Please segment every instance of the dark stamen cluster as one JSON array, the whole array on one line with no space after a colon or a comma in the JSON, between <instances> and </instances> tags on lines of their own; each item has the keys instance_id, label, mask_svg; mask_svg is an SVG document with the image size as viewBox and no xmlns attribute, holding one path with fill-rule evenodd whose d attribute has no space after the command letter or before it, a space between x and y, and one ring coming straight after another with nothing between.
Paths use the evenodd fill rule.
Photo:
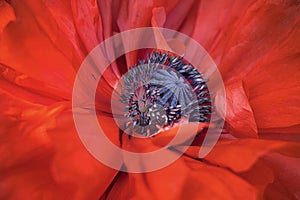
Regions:
<instances>
[{"instance_id":1,"label":"dark stamen cluster","mask_svg":"<svg viewBox=\"0 0 300 200\"><path fill-rule=\"evenodd\" d=\"M181 117L181 105L177 105L176 107L168 107L166 110L167 115L168 119L168 121L167 126L168 124L171 128L174 124L174 123L178 123Z\"/></svg>"},{"instance_id":2,"label":"dark stamen cluster","mask_svg":"<svg viewBox=\"0 0 300 200\"><path fill-rule=\"evenodd\" d=\"M182 56L177 57L173 56L171 56L167 65L168 66L174 69L182 75L190 84L193 89L193 92L196 94L197 100L192 101L191 104L185 109L193 108L193 110L188 110L190 111L186 112L190 114L189 119L191 121L205 122L209 122L210 118L210 114L212 113L211 99L210 94L208 90L207 84L206 84L209 80L204 78L202 73L198 72L198 70L189 64L188 64L182 60Z\"/></svg>"},{"instance_id":3,"label":"dark stamen cluster","mask_svg":"<svg viewBox=\"0 0 300 200\"><path fill-rule=\"evenodd\" d=\"M147 55L147 60L139 60L140 66L138 67L134 66L127 75L123 77L124 81L123 93L121 95L121 102L125 103L125 115L129 120L126 124L126 128L130 128L131 131L138 132L143 135L148 136L154 135L160 129L168 126L172 127L175 123L179 123L182 117L188 118L190 121L205 122L209 121L212 110L210 94L207 87L207 81L198 70L183 60L183 56L169 56L168 53L163 54L159 52L152 52L151 56Z\"/></svg>"}]
</instances>

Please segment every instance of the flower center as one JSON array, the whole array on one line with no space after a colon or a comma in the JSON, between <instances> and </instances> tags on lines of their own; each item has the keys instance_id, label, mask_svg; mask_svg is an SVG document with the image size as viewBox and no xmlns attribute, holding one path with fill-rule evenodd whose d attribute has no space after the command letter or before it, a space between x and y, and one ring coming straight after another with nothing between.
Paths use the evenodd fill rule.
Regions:
<instances>
[{"instance_id":1,"label":"flower center","mask_svg":"<svg viewBox=\"0 0 300 200\"><path fill-rule=\"evenodd\" d=\"M153 136L165 129L172 127L177 124L187 121L207 122L209 121L212 108L210 96L206 84L207 80L203 78L202 74L195 68L183 61L181 57L169 56L168 53L162 54L159 52L153 52L151 56L148 56L147 61L141 60L139 65L133 66L127 74L123 75L124 85L121 94L121 102L125 104L124 109L124 116L128 119L124 127L129 130L130 134L139 134L143 136Z\"/></svg>"}]
</instances>

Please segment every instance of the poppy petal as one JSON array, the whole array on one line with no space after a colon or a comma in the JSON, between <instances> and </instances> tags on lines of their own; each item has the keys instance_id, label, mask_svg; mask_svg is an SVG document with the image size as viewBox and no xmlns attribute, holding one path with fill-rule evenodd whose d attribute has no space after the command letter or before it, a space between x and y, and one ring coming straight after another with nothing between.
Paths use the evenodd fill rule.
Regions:
<instances>
[{"instance_id":1,"label":"poppy petal","mask_svg":"<svg viewBox=\"0 0 300 200\"><path fill-rule=\"evenodd\" d=\"M57 127L51 131L49 131L49 135L54 146L55 154L51 168L55 180L62 185L68 185L73 190L76 199L92 199L100 197L109 185L117 173L117 171L101 163L90 155L80 140L76 132L71 112L66 112L57 117Z\"/></svg>"},{"instance_id":2,"label":"poppy petal","mask_svg":"<svg viewBox=\"0 0 300 200\"><path fill-rule=\"evenodd\" d=\"M261 156L266 154L269 152L274 152L279 149L285 146L288 146L289 144L284 142L263 140L253 139L242 139L232 140L219 140L212 150L204 159L210 162L226 168L229 168L234 171L239 172L245 171L249 169ZM194 158L198 158L199 151L200 147L195 146L191 146L185 154L186 154ZM180 149L180 147L177 148Z\"/></svg>"},{"instance_id":3,"label":"poppy petal","mask_svg":"<svg viewBox=\"0 0 300 200\"><path fill-rule=\"evenodd\" d=\"M235 25L238 20L245 14L251 5L255 1L251 0L243 1L243 2L231 0L225 2L221 0L216 0L212 1L205 1L201 2L197 5L193 5L193 9L188 17L185 21L185 25L183 27L180 31L184 31L188 29L193 29L187 31L191 33L191 37L198 41L210 54L218 65L220 61L224 54L224 49L227 41L225 39L231 30L232 31L235 30Z\"/></svg>"},{"instance_id":4,"label":"poppy petal","mask_svg":"<svg viewBox=\"0 0 300 200\"><path fill-rule=\"evenodd\" d=\"M102 28L101 19L99 15L98 10L97 1L93 0L85 1L72 0L71 2L71 6L73 14L73 17L77 32L80 37L81 40L84 44L86 48L87 52L89 52L98 44L101 39L102 41Z\"/></svg>"},{"instance_id":5,"label":"poppy petal","mask_svg":"<svg viewBox=\"0 0 300 200\"><path fill-rule=\"evenodd\" d=\"M230 32L227 33L226 37L222 39L226 41L226 44L222 58L219 64L219 67L223 77L227 82L232 81L246 77L251 70L256 67L259 61L265 59L265 57L273 47L276 47L279 43L283 42L285 38L293 28L299 17L299 7L297 1L291 1L287 3L283 2L268 2L261 0L252 4L247 10L244 15L241 16L236 23L234 28L232 27ZM243 66L241 67L235 67L237 66Z\"/></svg>"},{"instance_id":6,"label":"poppy petal","mask_svg":"<svg viewBox=\"0 0 300 200\"><path fill-rule=\"evenodd\" d=\"M0 118L2 122L5 122L5 126L1 126L0 154L1 163L0 172L2 179L1 186L1 198L21 198L25 196L40 198L54 198L54 195L59 198L70 198L75 199L98 198L104 192L117 172L117 171L101 164L90 155L86 150L79 139L75 130L72 113L66 110L70 109L70 105L65 103L59 103L48 106L30 103L21 99L18 99L4 92L0 92L2 101ZM96 173L102 179L94 179ZM86 187L81 186L85 182Z\"/></svg>"},{"instance_id":7,"label":"poppy petal","mask_svg":"<svg viewBox=\"0 0 300 200\"><path fill-rule=\"evenodd\" d=\"M0 79L1 89L6 92L15 97L26 100L33 103L48 105L57 101L63 101L66 99L62 98L65 94L59 90L44 83L44 82L33 79L24 74L16 72L16 71L4 65L0 64L0 73L1 71Z\"/></svg>"},{"instance_id":8,"label":"poppy petal","mask_svg":"<svg viewBox=\"0 0 300 200\"><path fill-rule=\"evenodd\" d=\"M9 23L10 22L16 19L15 18L15 17L13 9L7 2L3 1L1 1L0 4L0 37L3 30Z\"/></svg>"},{"instance_id":9,"label":"poppy petal","mask_svg":"<svg viewBox=\"0 0 300 200\"><path fill-rule=\"evenodd\" d=\"M270 167L263 162L261 158L260 159L256 161L254 165L248 170L244 172L239 173L239 175L249 182L252 186L256 188L258 192L258 199L263 199L265 194L265 191L269 184L273 182L275 180L275 176L274 173Z\"/></svg>"},{"instance_id":10,"label":"poppy petal","mask_svg":"<svg viewBox=\"0 0 300 200\"><path fill-rule=\"evenodd\" d=\"M251 106L249 105L249 101L244 88L242 82L236 82L225 86L226 92L226 122L229 124L225 128L229 130L232 135L239 137L257 137L257 129L256 124ZM216 106L221 105L222 102L216 102ZM217 99L218 100L224 101L222 99Z\"/></svg>"},{"instance_id":11,"label":"poppy petal","mask_svg":"<svg viewBox=\"0 0 300 200\"><path fill-rule=\"evenodd\" d=\"M254 186L258 189L260 198L268 198L272 199L276 198L284 198L296 199L299 195L299 174L297 168L299 165L299 161L300 153L299 148L299 144L290 142L289 145L285 145L284 148L277 149L275 154L275 152L264 155L248 170L239 174L248 181Z\"/></svg>"},{"instance_id":12,"label":"poppy petal","mask_svg":"<svg viewBox=\"0 0 300 200\"><path fill-rule=\"evenodd\" d=\"M120 4L119 14L117 19L117 23L120 30L120 32L128 30L135 28L145 27L150 25L150 21L152 16L152 11L153 3L154 2L146 0L148 1L122 1ZM126 56L126 63L128 68L135 65L137 61L137 51L133 51L133 52L128 53L124 56ZM137 42L143 38L141 37L136 39Z\"/></svg>"},{"instance_id":13,"label":"poppy petal","mask_svg":"<svg viewBox=\"0 0 300 200\"><path fill-rule=\"evenodd\" d=\"M300 28L298 27L290 31L286 39L282 41L279 45L273 48L263 61L260 62L257 67L250 72L245 80L245 84L249 89L250 104L253 109L258 128L275 132L277 128L285 128L299 125L300 111L299 105L300 99L298 93L300 93L299 80L300 73L299 66L300 59L298 55L300 51L297 47L300 45L300 40L298 36L300 33Z\"/></svg>"},{"instance_id":14,"label":"poppy petal","mask_svg":"<svg viewBox=\"0 0 300 200\"><path fill-rule=\"evenodd\" d=\"M255 190L245 181L227 170L207 165L195 160L184 158L182 157L169 166L154 172L138 174L126 174L119 177L121 179L120 183L116 182L109 194L110 199L120 198L147 199L173 199L209 199L213 198L220 199L247 198L252 199L257 195ZM113 191L120 191L114 194Z\"/></svg>"},{"instance_id":15,"label":"poppy petal","mask_svg":"<svg viewBox=\"0 0 300 200\"><path fill-rule=\"evenodd\" d=\"M152 28L153 26L154 35L156 42L157 49L160 51L168 50L172 52L175 52L180 55L184 54L185 50L185 45L181 41L174 39L166 40L163 35L157 27L163 27L164 24L166 19L166 13L165 8L161 7L157 7L159 8L154 8L152 11L153 15L151 20Z\"/></svg>"},{"instance_id":16,"label":"poppy petal","mask_svg":"<svg viewBox=\"0 0 300 200\"><path fill-rule=\"evenodd\" d=\"M81 63L84 58L86 51L81 48L81 42L79 37L76 31L75 25L73 21L73 15L71 7L70 1L46 1L39 1L35 2L25 1L26 7L23 7L24 11L27 7L28 12L31 12L36 21L49 39L56 48L63 53L63 54L69 61L76 70L77 70ZM20 2L15 3L15 7L19 6Z\"/></svg>"},{"instance_id":17,"label":"poppy petal","mask_svg":"<svg viewBox=\"0 0 300 200\"><path fill-rule=\"evenodd\" d=\"M299 157L297 158L293 158L282 155L277 153L273 153L273 154L266 155L263 159L266 164L274 171L275 177L275 181L269 184L266 190L265 191L265 197L268 198L272 199L277 198L286 198L288 197L292 199L297 199L300 195L299 190L300 192L300 174L298 168L299 164L300 166L300 161ZM299 153L298 156L300 156Z\"/></svg>"},{"instance_id":18,"label":"poppy petal","mask_svg":"<svg viewBox=\"0 0 300 200\"><path fill-rule=\"evenodd\" d=\"M66 58L54 47L38 26L31 14L22 2L18 2L14 7L14 12L15 10L17 20L9 24L5 29L1 37L0 44L0 61L3 65L8 66L20 73L24 74L48 85L48 87L53 87L60 91L60 95L64 93L63 98L71 99L71 94L75 72L73 68Z\"/></svg>"},{"instance_id":19,"label":"poppy petal","mask_svg":"<svg viewBox=\"0 0 300 200\"><path fill-rule=\"evenodd\" d=\"M2 191L0 195L0 199L13 199L24 198L24 196L29 196L33 198L52 197L51 191L61 192L57 195L63 198L69 196L62 190L66 187L55 185L51 175L50 166L53 154L52 144L47 134L45 134L47 130L52 128L56 125L54 119L63 108L60 105L49 108L35 104L31 104L25 101L19 100L1 91L1 111L0 118L3 123L1 127L0 147L1 157L0 155L1 164L0 169L1 183L0 187ZM27 123L34 120L35 123Z\"/></svg>"},{"instance_id":20,"label":"poppy petal","mask_svg":"<svg viewBox=\"0 0 300 200\"><path fill-rule=\"evenodd\" d=\"M164 7L166 10L167 16L166 21L164 27L169 28L175 30L179 30L180 26L182 26L184 23L186 18L193 8L193 6L197 6L194 4L197 4L197 1L192 0L188 0L186 1L180 1L176 2L176 6L169 12L168 13L168 9L165 5Z\"/></svg>"}]
</instances>

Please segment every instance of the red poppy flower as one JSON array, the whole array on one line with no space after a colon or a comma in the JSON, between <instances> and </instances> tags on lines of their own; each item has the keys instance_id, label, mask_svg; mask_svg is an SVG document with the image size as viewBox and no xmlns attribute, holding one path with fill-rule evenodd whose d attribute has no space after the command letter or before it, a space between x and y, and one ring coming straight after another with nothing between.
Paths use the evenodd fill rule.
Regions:
<instances>
[{"instance_id":1,"label":"red poppy flower","mask_svg":"<svg viewBox=\"0 0 300 200\"><path fill-rule=\"evenodd\" d=\"M300 40L299 35L300 5L298 0L266 1L223 1L219 0L209 1L94 1L90 0L50 1L1 1L0 2L0 67L1 71L0 84L1 105L0 146L0 180L1 199L152 199L199 199L203 198L228 199L300 199L299 155L300 105L299 106L300 76ZM127 173L112 169L99 162L89 154L78 137L72 116L72 91L76 73L86 55L98 44L118 32L146 26L163 27L179 31L188 35L204 46L218 66L224 80L227 106L226 122L222 136L211 152L203 159L197 159L200 146L195 141L178 160L169 166L154 172L144 173ZM102 97L96 104L101 123L105 124L105 133L115 143L119 143L119 130L113 121L110 111L110 100L114 85L127 69L135 64L140 56L146 56L139 52L134 52L113 63L100 80L103 89L96 94ZM176 131L176 127L158 135L153 139L142 139L123 137L123 148L134 152L147 151L161 147ZM159 38L158 42L177 47L178 44ZM217 99L217 105L226 99ZM178 146L177 151L184 147Z\"/></svg>"}]
</instances>

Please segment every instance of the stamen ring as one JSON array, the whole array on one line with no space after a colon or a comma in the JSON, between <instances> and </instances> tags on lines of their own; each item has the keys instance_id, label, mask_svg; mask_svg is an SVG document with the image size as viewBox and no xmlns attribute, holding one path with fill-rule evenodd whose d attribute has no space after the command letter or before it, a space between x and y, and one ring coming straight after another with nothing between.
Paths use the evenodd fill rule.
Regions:
<instances>
[{"instance_id":1,"label":"stamen ring","mask_svg":"<svg viewBox=\"0 0 300 200\"><path fill-rule=\"evenodd\" d=\"M216 91L220 99L226 99L224 87L221 76L215 64L206 51L196 41L181 33L168 29L147 27L126 31L115 35L104 41L89 53L78 70L74 84L72 103L72 109L75 125L81 140L89 152L98 160L102 163L114 169L134 173L141 173L154 171L170 165L182 155L170 151L169 148L181 143L185 142L185 146L181 149L183 153L187 149L198 127L197 123L191 123L186 126L179 126L179 130L171 142L166 146L153 152L141 153L136 153L127 151L115 145L108 139L98 121L95 109L95 95L99 81L104 72L115 59L127 53L135 50L148 48L155 49L159 49L172 52L172 49L164 46L160 46L156 41L155 35L159 31L162 36L167 40L175 40L180 41L186 46L185 55L185 59L194 66L202 66L201 71L208 77L215 81L208 83L208 89L212 91ZM216 108L216 112L211 115L211 122L218 122L209 127L205 138L199 153L200 158L204 157L213 147L219 138L224 122L218 114L225 113L225 102L222 100ZM112 98L112 103L121 100ZM117 82L111 85L115 87ZM215 87L210 89L211 85Z\"/></svg>"}]
</instances>

